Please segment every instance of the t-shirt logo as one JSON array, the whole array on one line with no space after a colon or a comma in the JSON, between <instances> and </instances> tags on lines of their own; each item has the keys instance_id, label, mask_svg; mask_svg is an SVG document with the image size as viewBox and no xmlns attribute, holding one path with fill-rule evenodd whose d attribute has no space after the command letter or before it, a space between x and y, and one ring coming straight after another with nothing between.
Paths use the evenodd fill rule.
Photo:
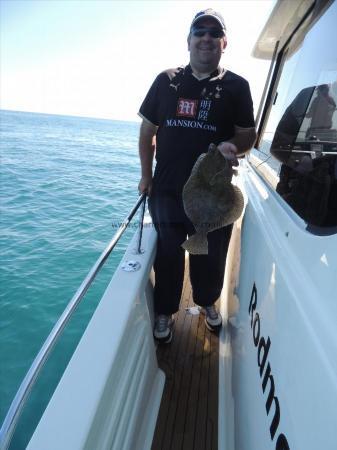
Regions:
<instances>
[{"instance_id":1,"label":"t-shirt logo","mask_svg":"<svg viewBox=\"0 0 337 450\"><path fill-rule=\"evenodd\" d=\"M196 115L198 100L194 100L188 99L180 98L178 99L177 112L177 116L189 117L193 117L193 119Z\"/></svg>"}]
</instances>

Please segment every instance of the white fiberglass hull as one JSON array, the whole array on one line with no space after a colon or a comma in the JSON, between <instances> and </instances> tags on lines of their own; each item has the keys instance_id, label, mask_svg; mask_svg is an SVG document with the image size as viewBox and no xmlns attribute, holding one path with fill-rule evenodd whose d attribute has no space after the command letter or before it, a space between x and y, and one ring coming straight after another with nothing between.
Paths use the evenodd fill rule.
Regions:
<instances>
[{"instance_id":1,"label":"white fiberglass hull","mask_svg":"<svg viewBox=\"0 0 337 450\"><path fill-rule=\"evenodd\" d=\"M241 167L241 178L248 201L241 229L241 265L234 292L229 289L229 323L223 338L221 354L222 382L227 383L222 400L235 411L218 420L227 433L220 438L220 448L231 450L303 449L307 450L326 449L336 449L337 425L336 405L337 401L337 337L336 328L337 306L336 298L337 284L337 235L316 236L306 231L306 225L288 206L257 174L249 163L244 162Z\"/></svg>"}]
</instances>

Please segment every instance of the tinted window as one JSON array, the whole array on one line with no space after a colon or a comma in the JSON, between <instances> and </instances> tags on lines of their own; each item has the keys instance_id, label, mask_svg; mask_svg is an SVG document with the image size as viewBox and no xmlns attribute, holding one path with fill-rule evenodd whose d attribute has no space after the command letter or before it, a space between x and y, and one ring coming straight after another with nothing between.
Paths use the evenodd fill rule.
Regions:
<instances>
[{"instance_id":1,"label":"tinted window","mask_svg":"<svg viewBox=\"0 0 337 450\"><path fill-rule=\"evenodd\" d=\"M276 100L272 108L261 142L259 156L265 159L265 163L274 169L277 176L275 187L277 191L283 198L308 224L323 227L337 227L337 59L337 34L336 30L337 16L337 6L335 2L310 31L300 48L289 57L285 57L284 67L278 84Z\"/></svg>"}]
</instances>

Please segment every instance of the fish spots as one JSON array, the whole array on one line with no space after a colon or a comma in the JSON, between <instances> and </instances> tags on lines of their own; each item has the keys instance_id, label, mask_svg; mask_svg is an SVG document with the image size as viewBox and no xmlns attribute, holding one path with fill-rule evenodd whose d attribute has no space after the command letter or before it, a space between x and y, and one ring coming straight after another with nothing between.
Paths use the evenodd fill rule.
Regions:
<instances>
[{"instance_id":1,"label":"fish spots","mask_svg":"<svg viewBox=\"0 0 337 450\"><path fill-rule=\"evenodd\" d=\"M231 183L233 172L232 164L220 152L216 145L211 144L207 153L200 155L193 167L191 174L183 189L183 201L185 213L192 223L196 231L196 233L188 238L181 246L191 254L208 254L208 250L207 233L223 227L232 223L239 218L242 212L244 204L244 198L239 188Z\"/></svg>"}]
</instances>

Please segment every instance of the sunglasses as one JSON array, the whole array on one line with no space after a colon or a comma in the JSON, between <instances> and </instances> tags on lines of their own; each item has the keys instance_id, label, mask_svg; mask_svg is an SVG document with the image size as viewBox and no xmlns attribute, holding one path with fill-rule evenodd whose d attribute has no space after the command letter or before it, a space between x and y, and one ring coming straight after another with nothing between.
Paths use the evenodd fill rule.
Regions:
<instances>
[{"instance_id":1,"label":"sunglasses","mask_svg":"<svg viewBox=\"0 0 337 450\"><path fill-rule=\"evenodd\" d=\"M219 28L211 27L193 27L191 31L192 35L196 37L203 37L207 32L213 38L220 38L224 36L224 31Z\"/></svg>"}]
</instances>

